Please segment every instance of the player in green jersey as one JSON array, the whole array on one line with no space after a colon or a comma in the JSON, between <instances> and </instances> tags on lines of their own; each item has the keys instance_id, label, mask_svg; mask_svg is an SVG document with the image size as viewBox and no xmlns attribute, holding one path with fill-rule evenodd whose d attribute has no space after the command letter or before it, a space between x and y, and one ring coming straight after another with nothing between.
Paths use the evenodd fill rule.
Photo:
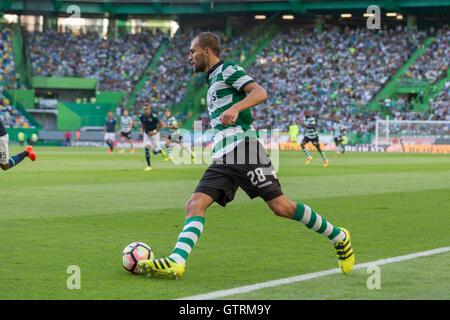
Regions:
<instances>
[{"instance_id":1,"label":"player in green jersey","mask_svg":"<svg viewBox=\"0 0 450 320\"><path fill-rule=\"evenodd\" d=\"M316 119L315 118L310 110L305 110L305 119L304 124L305 128L304 137L302 141L301 146L302 150L307 157L306 164L310 163L312 159L308 151L305 147L306 144L310 142L316 147L321 156L323 160L323 164L325 167L329 164L325 154L320 147L318 134L317 129Z\"/></svg>"},{"instance_id":2,"label":"player in green jersey","mask_svg":"<svg viewBox=\"0 0 450 320\"><path fill-rule=\"evenodd\" d=\"M172 253L164 258L140 261L137 267L150 276L176 279L181 277L185 271L186 261L203 230L206 210L214 201L223 206L232 201L239 187L243 189L250 198L261 197L272 211L278 216L298 221L320 234L326 236L334 245L338 259L338 263L343 273L350 273L354 263L354 256L349 232L343 228L337 228L305 204L289 200L283 193L274 169L263 145L259 142L257 133L251 128L252 120L250 109L266 101L267 92L237 64L220 60L220 41L214 33L206 32L195 37L191 43L189 60L195 72L203 72L207 74L208 87L207 104L212 126L216 131L212 153L213 162L205 172L191 197L185 205L185 224ZM243 268L258 268L250 261ZM207 272L211 272L211 266Z\"/></svg>"}]
</instances>

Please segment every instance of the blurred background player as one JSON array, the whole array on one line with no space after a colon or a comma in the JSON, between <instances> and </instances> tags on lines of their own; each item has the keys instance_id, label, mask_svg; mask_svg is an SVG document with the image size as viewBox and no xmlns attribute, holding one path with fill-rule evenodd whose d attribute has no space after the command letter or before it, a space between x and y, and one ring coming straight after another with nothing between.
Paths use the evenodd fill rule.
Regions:
<instances>
[{"instance_id":1,"label":"blurred background player","mask_svg":"<svg viewBox=\"0 0 450 320\"><path fill-rule=\"evenodd\" d=\"M336 153L336 157L339 157L339 155L344 155L345 150L343 144L342 144L344 132L345 130L344 126L341 122L339 117L335 115L335 120L333 124L333 136L337 149Z\"/></svg>"},{"instance_id":2,"label":"blurred background player","mask_svg":"<svg viewBox=\"0 0 450 320\"><path fill-rule=\"evenodd\" d=\"M129 117L129 113L127 109L124 109L123 114L120 119L121 134L121 143L123 144L125 143L125 137L130 145L131 150L129 151L134 154L134 148L131 136L131 129L133 128L134 124L134 120L130 115ZM122 148L120 152L120 153L124 153L126 149Z\"/></svg>"},{"instance_id":3,"label":"blurred background player","mask_svg":"<svg viewBox=\"0 0 450 320\"><path fill-rule=\"evenodd\" d=\"M304 123L305 129L304 137L301 144L302 150L307 157L306 164L310 163L312 159L308 151L305 147L306 144L310 142L316 147L321 156L323 160L323 166L325 167L329 164L325 154L321 149L319 143L319 139L317 130L317 126L315 118L310 110L305 110L305 119Z\"/></svg>"},{"instance_id":4,"label":"blurred background player","mask_svg":"<svg viewBox=\"0 0 450 320\"><path fill-rule=\"evenodd\" d=\"M164 150L160 146L160 136L159 131L163 126L162 120L158 119L156 115L151 112L151 109L147 102L144 106L144 113L140 116L141 126L141 135L143 135L144 140L145 152L145 156L148 166L143 170L148 171L152 170L150 158L150 148L152 148L153 154L161 154L164 158L167 156Z\"/></svg>"},{"instance_id":5,"label":"blurred background player","mask_svg":"<svg viewBox=\"0 0 450 320\"><path fill-rule=\"evenodd\" d=\"M171 147L171 143L175 143L179 144L182 150L186 150L191 157L191 161L194 162L195 160L194 154L191 152L190 148L188 148L184 145L183 138L181 134L178 129L178 123L175 117L171 115L170 110L166 108L164 111L164 122L165 128L169 129L169 135L166 140L165 147L165 151L168 157L164 160L169 161L174 159L170 156Z\"/></svg>"},{"instance_id":6,"label":"blurred background player","mask_svg":"<svg viewBox=\"0 0 450 320\"><path fill-rule=\"evenodd\" d=\"M3 124L0 119L0 166L3 170L7 170L17 165L26 157L27 157L33 161L37 160L36 159L36 155L33 150L32 146L26 146L25 151L16 155L9 157L9 150L8 145L9 141L9 137Z\"/></svg>"},{"instance_id":7,"label":"blurred background player","mask_svg":"<svg viewBox=\"0 0 450 320\"><path fill-rule=\"evenodd\" d=\"M105 143L109 146L109 150L108 152L112 155L114 148L115 135L118 128L117 123L117 122L113 116L113 112L109 111L107 115L108 115L105 123L104 130L104 137Z\"/></svg>"},{"instance_id":8,"label":"blurred background player","mask_svg":"<svg viewBox=\"0 0 450 320\"><path fill-rule=\"evenodd\" d=\"M299 131L298 125L294 124L296 123L294 122L293 121L289 127L289 131L290 139L291 143L297 143L297 138Z\"/></svg>"}]
</instances>

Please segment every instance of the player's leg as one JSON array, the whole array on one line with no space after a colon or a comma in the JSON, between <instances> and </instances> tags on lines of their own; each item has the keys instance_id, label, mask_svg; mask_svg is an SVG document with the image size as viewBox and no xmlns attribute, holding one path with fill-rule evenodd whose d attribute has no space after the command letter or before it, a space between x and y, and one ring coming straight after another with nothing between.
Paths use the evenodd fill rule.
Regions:
<instances>
[{"instance_id":1,"label":"player's leg","mask_svg":"<svg viewBox=\"0 0 450 320\"><path fill-rule=\"evenodd\" d=\"M307 158L306 163L307 164L309 164L311 162L312 158L309 153L307 149L306 150L305 146L309 141L309 139L305 136L302 141L301 146L303 152Z\"/></svg>"},{"instance_id":2,"label":"player's leg","mask_svg":"<svg viewBox=\"0 0 450 320\"><path fill-rule=\"evenodd\" d=\"M317 149L323 160L323 165L326 167L328 165L328 161L326 156L323 150L321 150L318 137L312 141L313 144Z\"/></svg>"},{"instance_id":3,"label":"player's leg","mask_svg":"<svg viewBox=\"0 0 450 320\"><path fill-rule=\"evenodd\" d=\"M122 150L121 148L120 153L124 153L125 151L124 145L125 139L124 135L123 134L122 132L121 134L120 141L122 145Z\"/></svg>"},{"instance_id":4,"label":"player's leg","mask_svg":"<svg viewBox=\"0 0 450 320\"><path fill-rule=\"evenodd\" d=\"M108 145L109 149L108 151L110 154L114 152L113 151L114 147L111 133L105 133L105 137L104 139L106 144Z\"/></svg>"},{"instance_id":5,"label":"player's leg","mask_svg":"<svg viewBox=\"0 0 450 320\"><path fill-rule=\"evenodd\" d=\"M159 154L161 154L164 159L167 155L165 151L160 147L160 135L158 131L157 133L156 133L150 137L151 147L152 145L152 150L154 155Z\"/></svg>"},{"instance_id":6,"label":"player's leg","mask_svg":"<svg viewBox=\"0 0 450 320\"><path fill-rule=\"evenodd\" d=\"M179 234L177 242L171 254L166 258L140 261L138 265L140 270L150 276L169 278L178 279L184 274L186 261L192 250L200 237L202 233L205 220L205 211L211 204L214 201L212 197L204 193L199 192L195 192L187 202L185 208L185 224L180 234Z\"/></svg>"},{"instance_id":7,"label":"player's leg","mask_svg":"<svg viewBox=\"0 0 450 320\"><path fill-rule=\"evenodd\" d=\"M338 138L334 138L336 147L337 147L336 156L337 157L339 157L340 153L340 142Z\"/></svg>"},{"instance_id":8,"label":"player's leg","mask_svg":"<svg viewBox=\"0 0 450 320\"><path fill-rule=\"evenodd\" d=\"M133 142L131 137L131 133L128 133L128 142L130 145L130 152L133 153L135 152Z\"/></svg>"},{"instance_id":9,"label":"player's leg","mask_svg":"<svg viewBox=\"0 0 450 320\"><path fill-rule=\"evenodd\" d=\"M145 146L145 158L147 163L147 167L143 170L147 171L151 171L152 169L150 157L150 149L151 147L149 143L144 142Z\"/></svg>"},{"instance_id":10,"label":"player's leg","mask_svg":"<svg viewBox=\"0 0 450 320\"><path fill-rule=\"evenodd\" d=\"M334 245L338 258L338 263L343 273L349 273L353 267L355 259L351 245L350 233L345 228L337 228L313 210L308 205L298 202L290 201L284 194L266 202L268 205L277 216L288 218L303 223L308 228L318 233L327 237Z\"/></svg>"},{"instance_id":11,"label":"player's leg","mask_svg":"<svg viewBox=\"0 0 450 320\"><path fill-rule=\"evenodd\" d=\"M33 150L32 146L27 146L24 152L9 157L8 140L7 136L0 138L0 167L5 171L12 168L22 162L24 158L28 157L30 160L35 161L36 159L36 155Z\"/></svg>"},{"instance_id":12,"label":"player's leg","mask_svg":"<svg viewBox=\"0 0 450 320\"><path fill-rule=\"evenodd\" d=\"M195 161L195 156L193 152L192 152L190 148L186 147L182 139L182 137L179 138L181 149L186 151L190 156L191 158L191 162L194 163Z\"/></svg>"},{"instance_id":13,"label":"player's leg","mask_svg":"<svg viewBox=\"0 0 450 320\"><path fill-rule=\"evenodd\" d=\"M166 140L164 148L165 152L167 156L165 159L165 161L169 161L174 159L170 156L171 149L171 146L172 140L170 135L169 135Z\"/></svg>"}]
</instances>

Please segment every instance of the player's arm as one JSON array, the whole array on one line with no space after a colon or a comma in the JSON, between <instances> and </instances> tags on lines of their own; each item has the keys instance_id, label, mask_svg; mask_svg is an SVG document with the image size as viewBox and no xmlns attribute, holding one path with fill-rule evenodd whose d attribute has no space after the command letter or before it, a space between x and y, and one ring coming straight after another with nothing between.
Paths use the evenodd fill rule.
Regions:
<instances>
[{"instance_id":1,"label":"player's arm","mask_svg":"<svg viewBox=\"0 0 450 320\"><path fill-rule=\"evenodd\" d=\"M239 113L243 111L258 105L266 101L267 99L267 94L265 90L255 82L252 82L244 87L243 91L247 93L247 97L235 104L230 108L222 113L221 118L222 125L233 125L236 121Z\"/></svg>"}]
</instances>

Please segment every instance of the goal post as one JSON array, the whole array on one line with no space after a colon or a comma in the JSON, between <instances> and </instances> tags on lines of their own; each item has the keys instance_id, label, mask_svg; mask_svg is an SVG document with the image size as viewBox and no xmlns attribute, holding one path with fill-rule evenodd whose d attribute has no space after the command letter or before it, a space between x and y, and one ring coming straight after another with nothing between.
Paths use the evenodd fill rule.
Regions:
<instances>
[{"instance_id":1,"label":"goal post","mask_svg":"<svg viewBox=\"0 0 450 320\"><path fill-rule=\"evenodd\" d=\"M443 145L447 145L450 150L450 121L428 120L390 120L387 116L386 120L376 120L375 127L375 150L379 150L379 147L383 146L389 148L389 151L409 152L413 147L422 146Z\"/></svg>"}]
</instances>

